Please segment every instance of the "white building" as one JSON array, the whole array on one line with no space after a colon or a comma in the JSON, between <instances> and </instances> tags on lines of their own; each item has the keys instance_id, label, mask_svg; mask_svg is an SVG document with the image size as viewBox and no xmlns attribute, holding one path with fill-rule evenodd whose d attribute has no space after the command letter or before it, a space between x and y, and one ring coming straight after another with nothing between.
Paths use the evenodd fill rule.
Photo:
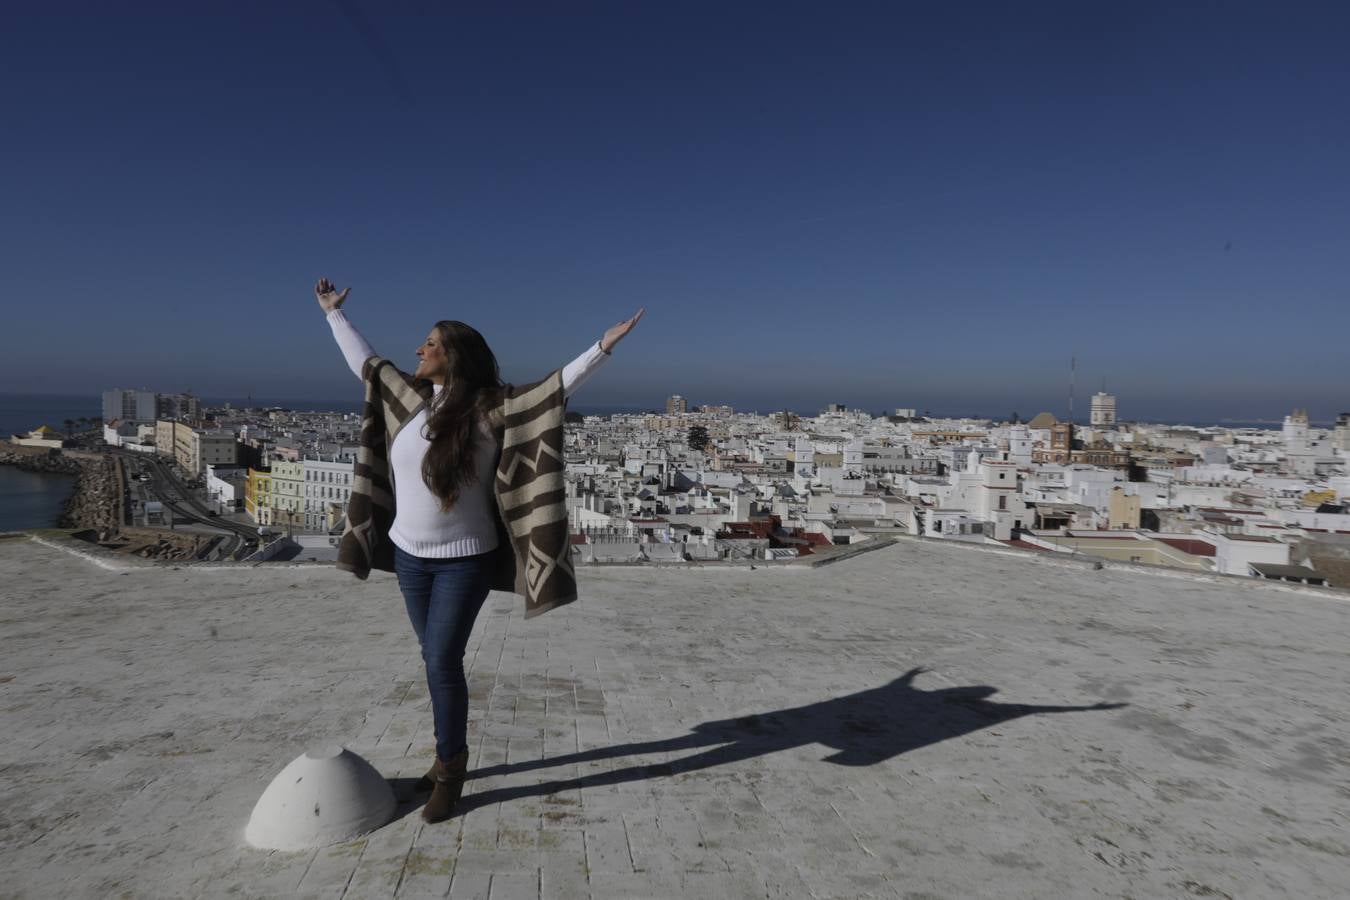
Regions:
<instances>
[{"instance_id":1,"label":"white building","mask_svg":"<svg viewBox=\"0 0 1350 900\"><path fill-rule=\"evenodd\" d=\"M1266 537L1237 534L1223 534L1216 531L1206 531L1204 536L1215 544L1215 569L1222 574L1250 576L1250 563L1270 563L1285 565L1289 563L1290 545Z\"/></svg>"},{"instance_id":2,"label":"white building","mask_svg":"<svg viewBox=\"0 0 1350 900\"><path fill-rule=\"evenodd\" d=\"M1027 499L1038 502L1067 503L1089 506L1103 511L1107 509L1112 488L1123 482L1123 476L1118 471L1102 469L1083 464L1042 464L1036 476L1028 480L1025 491Z\"/></svg>"},{"instance_id":3,"label":"white building","mask_svg":"<svg viewBox=\"0 0 1350 900\"><path fill-rule=\"evenodd\" d=\"M864 442L860 437L844 444L842 451L842 467L848 478L863 475Z\"/></svg>"},{"instance_id":4,"label":"white building","mask_svg":"<svg viewBox=\"0 0 1350 900\"><path fill-rule=\"evenodd\" d=\"M1116 423L1116 399L1114 395L1103 392L1094 393L1091 401L1090 424L1095 427L1113 427Z\"/></svg>"},{"instance_id":5,"label":"white building","mask_svg":"<svg viewBox=\"0 0 1350 900\"><path fill-rule=\"evenodd\" d=\"M187 439L187 461L179 461L192 475L202 475L209 466L233 466L238 462L239 444L233 432L227 431L205 432L196 429L185 432ZM176 443L178 438L178 430L174 433Z\"/></svg>"},{"instance_id":6,"label":"white building","mask_svg":"<svg viewBox=\"0 0 1350 900\"><path fill-rule=\"evenodd\" d=\"M1009 429L1009 457L1018 467L1027 468L1031 466L1032 458L1033 441L1028 426L1024 424L1014 424Z\"/></svg>"},{"instance_id":7,"label":"white building","mask_svg":"<svg viewBox=\"0 0 1350 900\"><path fill-rule=\"evenodd\" d=\"M1335 491L1338 500L1343 501L1350 500L1350 476L1336 476L1328 479L1328 488Z\"/></svg>"},{"instance_id":8,"label":"white building","mask_svg":"<svg viewBox=\"0 0 1350 900\"><path fill-rule=\"evenodd\" d=\"M1290 415L1285 417L1282 430L1283 441L1286 452L1291 455L1306 453L1308 449L1308 431L1309 425L1306 410L1295 409Z\"/></svg>"},{"instance_id":9,"label":"white building","mask_svg":"<svg viewBox=\"0 0 1350 900\"><path fill-rule=\"evenodd\" d=\"M1010 540L1016 529L1032 526L1034 517L1029 511L1020 490L1017 467L1007 449L983 458L977 448L968 448L964 467L953 468L947 483L937 494L939 515L929 517L929 532L936 532L939 521L944 529L956 528L958 534L965 521L962 516L983 526L976 532L998 540ZM961 513L954 518L950 513Z\"/></svg>"},{"instance_id":10,"label":"white building","mask_svg":"<svg viewBox=\"0 0 1350 900\"><path fill-rule=\"evenodd\" d=\"M1213 442L1205 442L1200 445L1199 450L1201 461L1207 465L1226 465L1228 462L1228 449L1223 445Z\"/></svg>"},{"instance_id":11,"label":"white building","mask_svg":"<svg viewBox=\"0 0 1350 900\"><path fill-rule=\"evenodd\" d=\"M859 496L864 493L866 486L866 480L862 473L853 474L842 468L832 467L819 467L816 473L816 480L829 490L838 495Z\"/></svg>"},{"instance_id":12,"label":"white building","mask_svg":"<svg viewBox=\"0 0 1350 900\"><path fill-rule=\"evenodd\" d=\"M1032 518L1019 490L1017 464L1011 459L1009 451L1003 450L997 456L980 460L978 465L979 481L976 487L972 512L986 524L985 534L997 540L1011 540L1016 529L1032 526Z\"/></svg>"},{"instance_id":13,"label":"white building","mask_svg":"<svg viewBox=\"0 0 1350 900\"><path fill-rule=\"evenodd\" d=\"M345 513L347 502L350 496L354 465L354 458L337 458L330 460L305 458L301 460L304 469L305 483L305 530L311 532L325 532L333 528Z\"/></svg>"},{"instance_id":14,"label":"white building","mask_svg":"<svg viewBox=\"0 0 1350 900\"><path fill-rule=\"evenodd\" d=\"M927 537L955 540L965 540L976 543L983 543L985 524L975 515L963 509L944 509L925 509Z\"/></svg>"},{"instance_id":15,"label":"white building","mask_svg":"<svg viewBox=\"0 0 1350 900\"><path fill-rule=\"evenodd\" d=\"M236 512L244 509L245 491L247 479L247 467L206 465L206 488L209 500L218 505L218 511Z\"/></svg>"},{"instance_id":16,"label":"white building","mask_svg":"<svg viewBox=\"0 0 1350 900\"><path fill-rule=\"evenodd\" d=\"M1335 448L1343 452L1350 452L1350 413L1341 413L1338 417L1337 424L1333 430L1332 441Z\"/></svg>"},{"instance_id":17,"label":"white building","mask_svg":"<svg viewBox=\"0 0 1350 900\"><path fill-rule=\"evenodd\" d=\"M132 450L155 452L155 424L138 424L116 420L105 422L103 429L103 439L105 444Z\"/></svg>"},{"instance_id":18,"label":"white building","mask_svg":"<svg viewBox=\"0 0 1350 900\"><path fill-rule=\"evenodd\" d=\"M201 418L200 401L196 396L190 393L182 394L156 394L156 406L157 410L156 419L179 419L189 421L196 421Z\"/></svg>"},{"instance_id":19,"label":"white building","mask_svg":"<svg viewBox=\"0 0 1350 900\"><path fill-rule=\"evenodd\" d=\"M794 442L792 450L794 473L799 476L808 479L814 476L815 471L814 458L814 446L810 440L803 436L798 436Z\"/></svg>"},{"instance_id":20,"label":"white building","mask_svg":"<svg viewBox=\"0 0 1350 900\"><path fill-rule=\"evenodd\" d=\"M119 420L136 423L153 423L156 419L156 395L152 392L141 390L116 389L103 392L103 421Z\"/></svg>"},{"instance_id":21,"label":"white building","mask_svg":"<svg viewBox=\"0 0 1350 900\"><path fill-rule=\"evenodd\" d=\"M40 447L50 449L58 449L64 446L64 436L47 425L43 425L23 435L12 435L10 441L13 445L32 447Z\"/></svg>"}]
</instances>

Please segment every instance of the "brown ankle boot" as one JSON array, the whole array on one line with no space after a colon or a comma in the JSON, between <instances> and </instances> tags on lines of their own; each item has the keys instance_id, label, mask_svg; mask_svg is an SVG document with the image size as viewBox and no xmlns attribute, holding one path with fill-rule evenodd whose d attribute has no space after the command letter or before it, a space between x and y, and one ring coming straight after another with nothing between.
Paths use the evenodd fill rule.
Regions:
<instances>
[{"instance_id":1,"label":"brown ankle boot","mask_svg":"<svg viewBox=\"0 0 1350 900\"><path fill-rule=\"evenodd\" d=\"M422 818L429 823L439 822L449 818L456 803L460 798L466 774L468 753L467 748L448 761L443 761L438 758L430 773L433 784L432 793L422 811Z\"/></svg>"},{"instance_id":2,"label":"brown ankle boot","mask_svg":"<svg viewBox=\"0 0 1350 900\"><path fill-rule=\"evenodd\" d=\"M423 793L432 791L435 783L435 777L437 770L437 766L433 763L432 767L422 776L418 780L415 786L415 791L419 793Z\"/></svg>"}]
</instances>

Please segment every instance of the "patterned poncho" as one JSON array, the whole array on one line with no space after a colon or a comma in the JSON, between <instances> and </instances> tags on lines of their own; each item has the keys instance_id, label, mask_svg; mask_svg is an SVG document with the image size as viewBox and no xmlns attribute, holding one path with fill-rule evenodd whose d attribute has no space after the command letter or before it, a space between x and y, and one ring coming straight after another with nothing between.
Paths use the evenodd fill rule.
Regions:
<instances>
[{"instance_id":1,"label":"patterned poncho","mask_svg":"<svg viewBox=\"0 0 1350 900\"><path fill-rule=\"evenodd\" d=\"M493 589L516 592L525 598L527 619L575 600L577 592L568 534L562 445L565 398L560 370L542 380L525 386L506 386L501 402L490 412L489 421L501 447L492 490L498 512ZM372 356L363 367L365 395L360 442L347 513L346 529L339 544L337 566L363 579L374 569L393 572L393 545L388 535L396 513L388 455L397 432L434 396L431 382L403 373L389 360Z\"/></svg>"}]
</instances>

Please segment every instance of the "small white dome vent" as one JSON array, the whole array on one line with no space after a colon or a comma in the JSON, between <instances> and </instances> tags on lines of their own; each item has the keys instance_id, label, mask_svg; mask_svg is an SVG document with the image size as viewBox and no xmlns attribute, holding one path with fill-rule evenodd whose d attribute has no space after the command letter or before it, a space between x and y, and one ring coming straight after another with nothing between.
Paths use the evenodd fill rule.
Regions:
<instances>
[{"instance_id":1,"label":"small white dome vent","mask_svg":"<svg viewBox=\"0 0 1350 900\"><path fill-rule=\"evenodd\" d=\"M335 745L310 750L293 760L274 778L256 803L245 832L246 841L256 848L289 851L310 849L354 839L387 823L395 812L396 802L392 788L380 773L360 756L340 746Z\"/></svg>"}]
</instances>

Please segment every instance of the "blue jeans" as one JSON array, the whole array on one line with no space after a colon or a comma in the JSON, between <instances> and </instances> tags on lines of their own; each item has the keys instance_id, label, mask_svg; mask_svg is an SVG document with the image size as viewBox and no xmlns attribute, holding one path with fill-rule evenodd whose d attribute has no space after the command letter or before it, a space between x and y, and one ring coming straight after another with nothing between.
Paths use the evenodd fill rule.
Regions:
<instances>
[{"instance_id":1,"label":"blue jeans","mask_svg":"<svg viewBox=\"0 0 1350 900\"><path fill-rule=\"evenodd\" d=\"M468 691L463 659L468 641L478 614L490 588L492 552L467 557L425 558L415 556L395 547L395 570L413 628L420 643L431 700L438 758L447 762L467 746Z\"/></svg>"}]
</instances>

